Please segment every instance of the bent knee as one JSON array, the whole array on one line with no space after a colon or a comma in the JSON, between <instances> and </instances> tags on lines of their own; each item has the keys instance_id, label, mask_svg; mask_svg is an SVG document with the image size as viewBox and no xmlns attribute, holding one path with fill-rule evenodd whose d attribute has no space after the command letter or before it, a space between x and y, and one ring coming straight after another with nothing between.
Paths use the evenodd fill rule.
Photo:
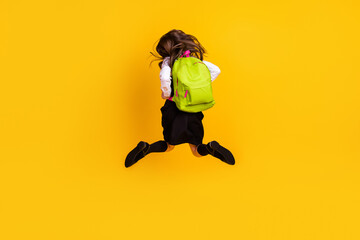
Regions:
<instances>
[{"instance_id":1,"label":"bent knee","mask_svg":"<svg viewBox=\"0 0 360 240\"><path fill-rule=\"evenodd\" d=\"M174 149L175 145L171 145L167 143L168 147L166 151L166 152L170 151Z\"/></svg>"},{"instance_id":2,"label":"bent knee","mask_svg":"<svg viewBox=\"0 0 360 240\"><path fill-rule=\"evenodd\" d=\"M197 151L197 146L192 144L189 144L190 147L193 155L197 157L201 157L201 156Z\"/></svg>"},{"instance_id":3,"label":"bent knee","mask_svg":"<svg viewBox=\"0 0 360 240\"><path fill-rule=\"evenodd\" d=\"M193 155L197 157L202 157L200 154L195 151L192 151Z\"/></svg>"},{"instance_id":4,"label":"bent knee","mask_svg":"<svg viewBox=\"0 0 360 240\"><path fill-rule=\"evenodd\" d=\"M193 153L193 155L200 158L200 157L204 157L201 155L195 150Z\"/></svg>"}]
</instances>

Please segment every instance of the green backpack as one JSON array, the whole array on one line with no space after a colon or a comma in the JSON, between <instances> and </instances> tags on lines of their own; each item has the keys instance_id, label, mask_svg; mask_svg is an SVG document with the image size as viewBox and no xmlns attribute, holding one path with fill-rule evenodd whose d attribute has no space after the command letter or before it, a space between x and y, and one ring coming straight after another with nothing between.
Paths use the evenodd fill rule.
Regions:
<instances>
[{"instance_id":1,"label":"green backpack","mask_svg":"<svg viewBox=\"0 0 360 240\"><path fill-rule=\"evenodd\" d=\"M178 109L185 112L198 112L206 110L212 107L215 103L212 92L212 85L210 72L206 65L199 59L194 57L190 57L190 52L188 49L180 58L176 59L173 65L172 71L172 75L174 91L174 95L171 100L175 102ZM184 54L186 57L184 58Z\"/></svg>"}]
</instances>

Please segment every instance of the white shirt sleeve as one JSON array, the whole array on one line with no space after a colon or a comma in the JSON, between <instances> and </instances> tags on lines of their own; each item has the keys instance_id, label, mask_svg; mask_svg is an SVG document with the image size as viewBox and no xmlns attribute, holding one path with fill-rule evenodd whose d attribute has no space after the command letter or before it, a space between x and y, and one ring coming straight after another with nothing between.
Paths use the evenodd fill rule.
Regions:
<instances>
[{"instance_id":1,"label":"white shirt sleeve","mask_svg":"<svg viewBox=\"0 0 360 240\"><path fill-rule=\"evenodd\" d=\"M170 97L171 93L171 69L169 65L170 59L170 57L165 57L167 58L164 58L160 72L160 75L161 89L164 94L165 97Z\"/></svg>"},{"instance_id":2,"label":"white shirt sleeve","mask_svg":"<svg viewBox=\"0 0 360 240\"><path fill-rule=\"evenodd\" d=\"M215 65L207 61L203 60L203 62L208 68L210 72L211 76L211 81L214 81L218 76L221 72L218 66Z\"/></svg>"}]
</instances>

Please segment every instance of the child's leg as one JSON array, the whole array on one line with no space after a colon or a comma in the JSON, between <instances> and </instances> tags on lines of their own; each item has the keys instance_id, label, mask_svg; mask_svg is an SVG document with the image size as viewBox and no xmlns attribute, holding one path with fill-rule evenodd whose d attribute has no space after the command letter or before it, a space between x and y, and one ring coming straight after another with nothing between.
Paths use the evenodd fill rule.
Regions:
<instances>
[{"instance_id":1,"label":"child's leg","mask_svg":"<svg viewBox=\"0 0 360 240\"><path fill-rule=\"evenodd\" d=\"M175 145L170 145L168 142L167 144L167 150L164 152L168 152L174 149Z\"/></svg>"},{"instance_id":2,"label":"child's leg","mask_svg":"<svg viewBox=\"0 0 360 240\"><path fill-rule=\"evenodd\" d=\"M189 143L189 145L194 156L199 157L205 156L200 154L199 153L196 145L192 144Z\"/></svg>"},{"instance_id":3,"label":"child's leg","mask_svg":"<svg viewBox=\"0 0 360 240\"><path fill-rule=\"evenodd\" d=\"M139 160L144 157L148 154L152 152L166 152L171 151L174 147L174 145L171 145L166 142L162 140L150 144L146 142L142 141L141 140L138 144L127 156L125 162L125 166L128 167L132 166L134 164Z\"/></svg>"},{"instance_id":4,"label":"child's leg","mask_svg":"<svg viewBox=\"0 0 360 240\"><path fill-rule=\"evenodd\" d=\"M212 141L205 145L206 144L200 144L196 146L192 144L189 144L194 155L198 157L205 156L209 154L219 159L228 164L233 165L235 164L235 160L231 152L227 149L222 146L217 142L216 141Z\"/></svg>"},{"instance_id":5,"label":"child's leg","mask_svg":"<svg viewBox=\"0 0 360 240\"><path fill-rule=\"evenodd\" d=\"M146 147L144 151L145 155L146 155L152 152L165 152L169 150L169 144L166 142L162 140L155 142L151 144L146 143L147 146ZM171 144L170 146L172 146Z\"/></svg>"},{"instance_id":6,"label":"child's leg","mask_svg":"<svg viewBox=\"0 0 360 240\"><path fill-rule=\"evenodd\" d=\"M166 152L171 151L174 147L174 145L171 145L166 142L166 141L161 140L150 144L149 144L145 142L146 146L143 151L142 151L137 155L135 159L136 161L142 158L148 154L154 152Z\"/></svg>"}]
</instances>

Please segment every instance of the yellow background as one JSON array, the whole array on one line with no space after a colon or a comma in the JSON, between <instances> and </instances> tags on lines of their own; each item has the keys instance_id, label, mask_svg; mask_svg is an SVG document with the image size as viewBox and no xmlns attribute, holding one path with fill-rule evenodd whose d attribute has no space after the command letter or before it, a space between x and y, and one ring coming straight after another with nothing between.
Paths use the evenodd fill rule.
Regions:
<instances>
[{"instance_id":1,"label":"yellow background","mask_svg":"<svg viewBox=\"0 0 360 240\"><path fill-rule=\"evenodd\" d=\"M360 239L359 177L360 143L359 4L355 1L195 1L2 1L0 5L0 81L0 239L261 239L302 239L351 240ZM141 140L152 142L162 139L161 114L160 109L164 102L161 98L159 69L156 63L149 67L154 42L171 29L180 29L196 36L208 51L207 60L219 66L222 72L213 84L216 106L204 112L205 142L215 139L232 151L236 159L236 166L229 166L210 156L199 158L193 157L187 144L178 146L171 152L150 154L128 170L123 165L128 152Z\"/></svg>"}]
</instances>

